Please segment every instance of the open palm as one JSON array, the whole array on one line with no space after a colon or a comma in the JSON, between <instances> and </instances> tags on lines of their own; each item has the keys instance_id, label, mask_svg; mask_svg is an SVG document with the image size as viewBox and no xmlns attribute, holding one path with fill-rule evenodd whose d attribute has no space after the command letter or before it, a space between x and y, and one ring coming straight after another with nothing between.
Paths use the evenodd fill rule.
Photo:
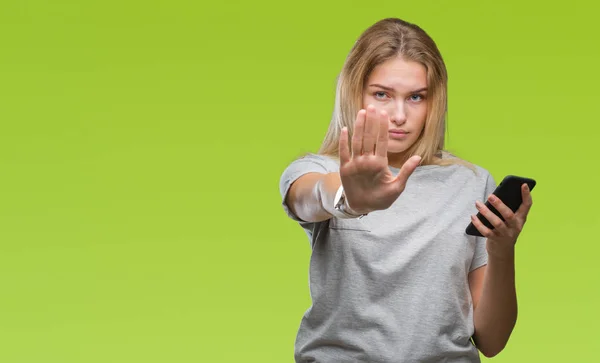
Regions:
<instances>
[{"instance_id":1,"label":"open palm","mask_svg":"<svg viewBox=\"0 0 600 363\"><path fill-rule=\"evenodd\" d=\"M340 152L340 175L348 203L351 209L358 213L368 213L375 210L380 210L389 208L404 190L408 179L422 159L418 156L413 156L404 163L397 176L393 175L388 166L388 159L387 154L389 117L385 111L377 112L373 106L369 105L366 110L360 110L357 116L352 141L352 151L350 151L347 128L341 131L339 146Z\"/></svg>"}]
</instances>

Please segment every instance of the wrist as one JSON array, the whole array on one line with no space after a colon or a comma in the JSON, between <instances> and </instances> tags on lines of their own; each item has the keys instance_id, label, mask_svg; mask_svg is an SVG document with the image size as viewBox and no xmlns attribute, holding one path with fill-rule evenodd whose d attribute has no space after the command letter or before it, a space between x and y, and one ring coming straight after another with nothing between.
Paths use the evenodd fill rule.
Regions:
<instances>
[{"instance_id":1,"label":"wrist","mask_svg":"<svg viewBox=\"0 0 600 363\"><path fill-rule=\"evenodd\" d=\"M337 190L334 200L334 208L333 206L334 213L333 215L339 218L361 218L367 215L370 211L363 210L357 209L352 208L349 204L344 191L343 185L341 185Z\"/></svg>"},{"instance_id":2,"label":"wrist","mask_svg":"<svg viewBox=\"0 0 600 363\"><path fill-rule=\"evenodd\" d=\"M347 198L345 198L344 201L345 210L349 213L358 216L362 216L366 215L371 212L370 211L364 210L358 210L351 207L348 202Z\"/></svg>"},{"instance_id":3,"label":"wrist","mask_svg":"<svg viewBox=\"0 0 600 363\"><path fill-rule=\"evenodd\" d=\"M515 257L515 245L507 246L501 244L497 244L492 241L488 240L486 243L486 247L488 254L488 259L493 261L497 263L514 263Z\"/></svg>"}]
</instances>

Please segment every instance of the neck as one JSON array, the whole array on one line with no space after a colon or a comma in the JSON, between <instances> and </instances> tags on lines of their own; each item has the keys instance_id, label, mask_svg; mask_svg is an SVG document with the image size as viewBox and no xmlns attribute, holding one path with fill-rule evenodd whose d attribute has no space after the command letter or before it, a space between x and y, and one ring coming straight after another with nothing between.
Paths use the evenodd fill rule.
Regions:
<instances>
[{"instance_id":1,"label":"neck","mask_svg":"<svg viewBox=\"0 0 600 363\"><path fill-rule=\"evenodd\" d=\"M411 157L405 153L388 153L388 162L389 166L390 166L400 169L405 162Z\"/></svg>"},{"instance_id":2,"label":"neck","mask_svg":"<svg viewBox=\"0 0 600 363\"><path fill-rule=\"evenodd\" d=\"M394 167L400 169L403 165L412 155L409 155L405 153L388 153L388 165L392 167ZM441 159L437 154L433 159L434 162L441 160ZM422 160L420 165L425 165Z\"/></svg>"}]
</instances>

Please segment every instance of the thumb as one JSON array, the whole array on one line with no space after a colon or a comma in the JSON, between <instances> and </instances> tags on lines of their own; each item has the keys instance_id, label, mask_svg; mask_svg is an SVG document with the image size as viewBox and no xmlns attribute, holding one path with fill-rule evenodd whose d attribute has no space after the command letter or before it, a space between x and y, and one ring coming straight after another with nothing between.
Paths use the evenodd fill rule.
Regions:
<instances>
[{"instance_id":1,"label":"thumb","mask_svg":"<svg viewBox=\"0 0 600 363\"><path fill-rule=\"evenodd\" d=\"M410 176L418 166L421 161L421 156L415 155L408 159L402 166L394 182L400 185L400 191L403 191L406 185L407 181Z\"/></svg>"}]
</instances>

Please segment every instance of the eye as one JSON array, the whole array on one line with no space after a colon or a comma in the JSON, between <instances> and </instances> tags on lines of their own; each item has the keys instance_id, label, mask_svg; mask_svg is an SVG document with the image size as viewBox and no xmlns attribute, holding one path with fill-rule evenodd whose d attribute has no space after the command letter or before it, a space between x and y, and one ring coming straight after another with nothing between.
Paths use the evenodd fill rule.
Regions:
<instances>
[{"instance_id":1,"label":"eye","mask_svg":"<svg viewBox=\"0 0 600 363\"><path fill-rule=\"evenodd\" d=\"M414 94L409 97L410 101L415 102L419 102L423 100L424 100L424 96L420 94Z\"/></svg>"},{"instance_id":2,"label":"eye","mask_svg":"<svg viewBox=\"0 0 600 363\"><path fill-rule=\"evenodd\" d=\"M373 94L373 95L375 99L379 99L382 100L386 98L387 96L386 92L378 91Z\"/></svg>"}]
</instances>

